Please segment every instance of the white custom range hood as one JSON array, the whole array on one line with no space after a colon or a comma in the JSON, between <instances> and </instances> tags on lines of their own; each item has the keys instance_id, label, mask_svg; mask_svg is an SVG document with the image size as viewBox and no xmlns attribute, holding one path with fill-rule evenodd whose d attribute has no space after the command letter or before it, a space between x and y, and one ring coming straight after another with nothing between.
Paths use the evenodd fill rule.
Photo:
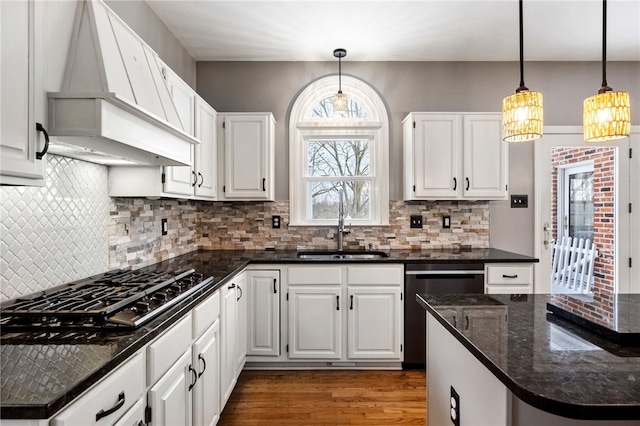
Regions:
<instances>
[{"instance_id":1,"label":"white custom range hood","mask_svg":"<svg viewBox=\"0 0 640 426\"><path fill-rule=\"evenodd\" d=\"M48 92L48 118L49 132L52 137L49 152L107 165L191 165L191 147L200 141L185 132L163 77L163 66L155 52L143 41L102 1L87 0L79 4L61 92Z\"/></svg>"}]
</instances>

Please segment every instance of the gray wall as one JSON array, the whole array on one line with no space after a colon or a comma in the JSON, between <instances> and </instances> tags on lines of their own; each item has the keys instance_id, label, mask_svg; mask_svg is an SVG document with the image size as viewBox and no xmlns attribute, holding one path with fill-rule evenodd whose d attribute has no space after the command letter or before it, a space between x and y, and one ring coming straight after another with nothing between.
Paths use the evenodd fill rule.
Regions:
<instances>
[{"instance_id":1,"label":"gray wall","mask_svg":"<svg viewBox=\"0 0 640 426\"><path fill-rule=\"evenodd\" d=\"M105 3L139 35L160 57L174 71L187 83L195 89L196 83L196 62L152 10L145 1L137 0L106 0Z\"/></svg>"},{"instance_id":2,"label":"gray wall","mask_svg":"<svg viewBox=\"0 0 640 426\"><path fill-rule=\"evenodd\" d=\"M402 199L402 136L401 121L410 111L500 111L502 98L514 91L519 83L518 62L347 62L343 62L343 73L362 79L377 89L387 104L391 117L390 196L392 200ZM333 62L196 62L197 92L220 112L271 111L276 119L276 200L288 200L288 114L297 94L307 85L321 77L337 73L337 63ZM525 64L525 78L528 88L544 93L545 125L581 125L583 99L596 93L601 81L601 64L596 62L537 62ZM533 209L509 209L509 202L491 202L491 246L528 254L533 254ZM533 195L533 144L514 145L510 144L510 193ZM635 62L608 63L608 82L614 89L630 91L633 100L640 99L640 63ZM640 123L640 107L632 111L634 124Z\"/></svg>"}]
</instances>

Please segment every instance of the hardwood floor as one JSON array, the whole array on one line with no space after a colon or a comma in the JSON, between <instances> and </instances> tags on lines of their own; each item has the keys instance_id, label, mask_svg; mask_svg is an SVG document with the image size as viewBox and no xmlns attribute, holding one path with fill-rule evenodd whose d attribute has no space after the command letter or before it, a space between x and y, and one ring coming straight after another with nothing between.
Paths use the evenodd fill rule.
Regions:
<instances>
[{"instance_id":1,"label":"hardwood floor","mask_svg":"<svg viewBox=\"0 0 640 426\"><path fill-rule=\"evenodd\" d=\"M297 426L314 425L371 425L380 426L402 424L426 425L426 385L425 372L420 370L394 371L337 371L333 370L297 371L245 371L241 375L220 419L219 426L241 426L264 425L276 426L293 425Z\"/></svg>"}]
</instances>

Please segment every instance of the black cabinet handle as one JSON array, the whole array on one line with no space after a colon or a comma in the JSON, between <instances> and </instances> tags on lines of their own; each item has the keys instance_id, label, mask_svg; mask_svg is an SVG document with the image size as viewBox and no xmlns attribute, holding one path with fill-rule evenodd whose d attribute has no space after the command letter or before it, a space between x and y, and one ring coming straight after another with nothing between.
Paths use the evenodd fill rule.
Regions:
<instances>
[{"instance_id":1,"label":"black cabinet handle","mask_svg":"<svg viewBox=\"0 0 640 426\"><path fill-rule=\"evenodd\" d=\"M199 172L198 171L198 175L201 179L200 184L199 182L198 187L201 187L203 184L204 180L203 175Z\"/></svg>"},{"instance_id":2,"label":"black cabinet handle","mask_svg":"<svg viewBox=\"0 0 640 426\"><path fill-rule=\"evenodd\" d=\"M193 369L191 365L190 364L188 368L192 375L193 381L189 386L188 391L191 391L192 389L195 385L197 381L198 377L196 370Z\"/></svg>"},{"instance_id":3,"label":"black cabinet handle","mask_svg":"<svg viewBox=\"0 0 640 426\"><path fill-rule=\"evenodd\" d=\"M194 180L192 184L192 188L193 186L194 188L197 183L197 176L195 172L196 171L192 171L192 174L194 178Z\"/></svg>"},{"instance_id":4,"label":"black cabinet handle","mask_svg":"<svg viewBox=\"0 0 640 426\"><path fill-rule=\"evenodd\" d=\"M454 192L457 188L457 178L455 177L454 176L453 181L454 185L453 188Z\"/></svg>"},{"instance_id":5,"label":"black cabinet handle","mask_svg":"<svg viewBox=\"0 0 640 426\"><path fill-rule=\"evenodd\" d=\"M47 132L41 123L36 122L36 130L41 132L44 134L45 140L45 145L42 151L40 152L36 152L36 159L41 160L43 157L47 152L49 148L49 136Z\"/></svg>"},{"instance_id":6,"label":"black cabinet handle","mask_svg":"<svg viewBox=\"0 0 640 426\"><path fill-rule=\"evenodd\" d=\"M239 291L240 289L240 295L237 299L238 302L242 297L243 296L243 292L242 288L238 285L237 287Z\"/></svg>"},{"instance_id":7,"label":"black cabinet handle","mask_svg":"<svg viewBox=\"0 0 640 426\"><path fill-rule=\"evenodd\" d=\"M503 274L502 277L504 278L508 278L513 279L518 278L518 275L517 274L511 275Z\"/></svg>"},{"instance_id":8,"label":"black cabinet handle","mask_svg":"<svg viewBox=\"0 0 640 426\"><path fill-rule=\"evenodd\" d=\"M354 299L353 295L350 295L350 310L353 310L353 299Z\"/></svg>"},{"instance_id":9,"label":"black cabinet handle","mask_svg":"<svg viewBox=\"0 0 640 426\"><path fill-rule=\"evenodd\" d=\"M277 279L274 278L273 283L273 290L274 294L277 294Z\"/></svg>"},{"instance_id":10,"label":"black cabinet handle","mask_svg":"<svg viewBox=\"0 0 640 426\"><path fill-rule=\"evenodd\" d=\"M111 408L107 410L102 410L102 409L98 412L96 414L96 422L100 420L101 418L106 417L120 409L124 404L125 402L125 392L123 391L119 394L117 403Z\"/></svg>"},{"instance_id":11,"label":"black cabinet handle","mask_svg":"<svg viewBox=\"0 0 640 426\"><path fill-rule=\"evenodd\" d=\"M336 295L336 310L340 310L339 303L339 295Z\"/></svg>"},{"instance_id":12,"label":"black cabinet handle","mask_svg":"<svg viewBox=\"0 0 640 426\"><path fill-rule=\"evenodd\" d=\"M266 178L263 178L262 183L263 191L266 191Z\"/></svg>"},{"instance_id":13,"label":"black cabinet handle","mask_svg":"<svg viewBox=\"0 0 640 426\"><path fill-rule=\"evenodd\" d=\"M197 377L200 378L205 371L206 369L206 362L202 354L199 354L198 356L198 360L201 361L202 361L202 370L199 372Z\"/></svg>"},{"instance_id":14,"label":"black cabinet handle","mask_svg":"<svg viewBox=\"0 0 640 426\"><path fill-rule=\"evenodd\" d=\"M233 285L232 283L229 287L228 285L228 289L232 289L236 287L235 283Z\"/></svg>"},{"instance_id":15,"label":"black cabinet handle","mask_svg":"<svg viewBox=\"0 0 640 426\"><path fill-rule=\"evenodd\" d=\"M139 426L146 426L144 422L142 420L136 425Z\"/></svg>"},{"instance_id":16,"label":"black cabinet handle","mask_svg":"<svg viewBox=\"0 0 640 426\"><path fill-rule=\"evenodd\" d=\"M466 186L465 190L468 191L470 186L470 181L468 177L465 178L466 182Z\"/></svg>"},{"instance_id":17,"label":"black cabinet handle","mask_svg":"<svg viewBox=\"0 0 640 426\"><path fill-rule=\"evenodd\" d=\"M467 316L465 316L465 329L468 330L469 328L469 317Z\"/></svg>"}]
</instances>

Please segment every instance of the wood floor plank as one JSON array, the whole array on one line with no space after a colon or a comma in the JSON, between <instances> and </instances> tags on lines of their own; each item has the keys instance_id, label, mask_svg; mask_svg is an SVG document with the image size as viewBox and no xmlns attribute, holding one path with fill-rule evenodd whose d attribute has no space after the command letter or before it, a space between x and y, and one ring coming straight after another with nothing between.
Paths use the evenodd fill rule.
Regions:
<instances>
[{"instance_id":1,"label":"wood floor plank","mask_svg":"<svg viewBox=\"0 0 640 426\"><path fill-rule=\"evenodd\" d=\"M426 425L426 383L425 372L420 370L390 371L327 370L299 371L259 371L245 370L241 375L220 419L219 426L254 426L267 425L271 426L342 425L372 425L379 426L405 424Z\"/></svg>"}]
</instances>

